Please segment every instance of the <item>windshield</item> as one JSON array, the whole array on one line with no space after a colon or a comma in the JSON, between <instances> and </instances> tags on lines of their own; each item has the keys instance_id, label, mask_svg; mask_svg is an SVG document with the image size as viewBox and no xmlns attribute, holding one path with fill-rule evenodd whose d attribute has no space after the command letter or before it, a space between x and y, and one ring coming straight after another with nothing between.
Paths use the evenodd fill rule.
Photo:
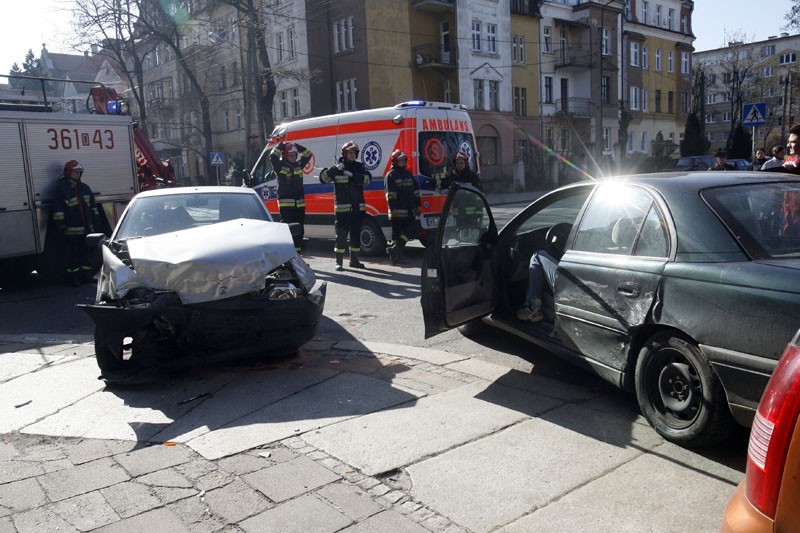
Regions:
<instances>
[{"instance_id":1,"label":"windshield","mask_svg":"<svg viewBox=\"0 0 800 533\"><path fill-rule=\"evenodd\" d=\"M800 257L800 183L796 182L761 183L742 186L723 187L706 191L702 195L718 215L735 234L740 243L752 258L771 258Z\"/></svg>"},{"instance_id":2,"label":"windshield","mask_svg":"<svg viewBox=\"0 0 800 533\"><path fill-rule=\"evenodd\" d=\"M269 221L270 216L255 194L225 193L194 193L190 194L161 195L138 198L133 201L126 212L117 229L114 239L121 240L139 237L157 235L240 218Z\"/></svg>"}]
</instances>

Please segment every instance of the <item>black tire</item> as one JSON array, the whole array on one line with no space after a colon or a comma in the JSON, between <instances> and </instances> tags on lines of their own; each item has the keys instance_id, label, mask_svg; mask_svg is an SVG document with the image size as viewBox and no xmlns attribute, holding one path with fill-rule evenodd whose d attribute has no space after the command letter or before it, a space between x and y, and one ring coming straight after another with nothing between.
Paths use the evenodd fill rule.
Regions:
<instances>
[{"instance_id":1,"label":"black tire","mask_svg":"<svg viewBox=\"0 0 800 533\"><path fill-rule=\"evenodd\" d=\"M125 360L123 357L123 339L116 335L110 334L95 326L94 336L96 360L103 379L110 383L120 383L124 382L131 376L141 370L140 365L134 360Z\"/></svg>"},{"instance_id":2,"label":"black tire","mask_svg":"<svg viewBox=\"0 0 800 533\"><path fill-rule=\"evenodd\" d=\"M457 327L459 331L464 337L471 338L476 337L480 335L485 332L487 328L486 324L482 321L483 320L479 318L470 321Z\"/></svg>"},{"instance_id":3,"label":"black tire","mask_svg":"<svg viewBox=\"0 0 800 533\"><path fill-rule=\"evenodd\" d=\"M370 217L365 216L362 223L360 237L361 243L361 254L368 256L386 256L386 240L380 227L375 220Z\"/></svg>"},{"instance_id":4,"label":"black tire","mask_svg":"<svg viewBox=\"0 0 800 533\"><path fill-rule=\"evenodd\" d=\"M642 413L658 433L667 440L686 447L703 447L718 443L729 437L736 428L736 424L731 414L723 386L696 344L680 334L665 332L654 335L647 341L636 362L635 385L637 399Z\"/></svg>"}]
</instances>

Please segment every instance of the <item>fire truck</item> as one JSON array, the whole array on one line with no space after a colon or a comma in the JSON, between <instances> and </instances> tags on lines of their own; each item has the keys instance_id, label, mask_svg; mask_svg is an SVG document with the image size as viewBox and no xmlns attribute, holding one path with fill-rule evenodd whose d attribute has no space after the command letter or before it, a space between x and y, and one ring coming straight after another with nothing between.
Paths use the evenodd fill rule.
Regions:
<instances>
[{"instance_id":1,"label":"fire truck","mask_svg":"<svg viewBox=\"0 0 800 533\"><path fill-rule=\"evenodd\" d=\"M479 172L478 157L472 124L464 105L420 100L400 103L395 106L303 119L281 124L276 127L249 175L250 184L258 191L273 215L278 219L277 184L269 156L272 148L282 141L296 142L309 149L314 156L303 170L306 207L305 236L315 238L334 238L334 185L320 183L319 174L323 169L336 164L344 142L355 141L360 149L360 159L373 176L372 183L365 188L366 216L362 222L361 249L364 255L382 255L391 232L384 190L384 177L390 168L390 155L397 148L408 154L408 167L419 183L421 195L421 211L415 236L425 246L432 240L447 193L438 188L451 167L453 156L460 151L468 155L472 170Z\"/></svg>"},{"instance_id":2,"label":"fire truck","mask_svg":"<svg viewBox=\"0 0 800 533\"><path fill-rule=\"evenodd\" d=\"M53 226L50 205L58 178L62 175L64 164L70 160L78 160L85 169L83 180L92 188L101 212L100 230L109 233L128 202L139 190L137 172L143 158L152 161L157 171L165 173L144 133L137 137L134 119L127 113L127 105L111 90L92 82L18 76L0 76L7 79L33 80L43 88L34 99L25 100L23 89L18 96L8 91L0 106L0 182L0 266L5 274L23 274L35 269L39 274L51 279L58 279L64 272L60 242ZM73 88L88 85L85 107L76 104L76 100L48 100L48 89L57 84L70 84ZM137 166L136 152L142 153Z\"/></svg>"}]
</instances>

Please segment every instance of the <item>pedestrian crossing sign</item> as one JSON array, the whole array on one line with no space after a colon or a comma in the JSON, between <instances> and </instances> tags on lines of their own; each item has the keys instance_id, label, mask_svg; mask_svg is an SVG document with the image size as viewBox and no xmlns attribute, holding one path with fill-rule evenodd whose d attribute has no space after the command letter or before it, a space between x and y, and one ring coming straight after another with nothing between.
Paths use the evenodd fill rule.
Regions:
<instances>
[{"instance_id":1,"label":"pedestrian crossing sign","mask_svg":"<svg viewBox=\"0 0 800 533\"><path fill-rule=\"evenodd\" d=\"M210 154L211 166L224 166L224 152L211 152Z\"/></svg>"},{"instance_id":2,"label":"pedestrian crossing sign","mask_svg":"<svg viewBox=\"0 0 800 533\"><path fill-rule=\"evenodd\" d=\"M752 127L765 125L766 121L766 104L763 102L756 103L744 104L742 111L742 126L747 127Z\"/></svg>"}]
</instances>

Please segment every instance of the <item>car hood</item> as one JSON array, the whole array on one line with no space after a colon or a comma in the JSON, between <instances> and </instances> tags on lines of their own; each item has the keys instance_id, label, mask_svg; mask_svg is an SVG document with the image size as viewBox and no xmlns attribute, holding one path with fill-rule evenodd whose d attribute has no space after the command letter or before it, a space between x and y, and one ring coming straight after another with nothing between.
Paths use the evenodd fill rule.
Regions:
<instances>
[{"instance_id":1,"label":"car hood","mask_svg":"<svg viewBox=\"0 0 800 533\"><path fill-rule=\"evenodd\" d=\"M149 237L127 240L131 268L124 264L107 246L103 247L103 277L97 295L105 292L115 299L123 297L131 288L140 287L176 292L184 304L199 303L237 296L264 289L266 275L277 267L294 259L296 255L290 230L287 224L244 219L235 220Z\"/></svg>"}]
</instances>

